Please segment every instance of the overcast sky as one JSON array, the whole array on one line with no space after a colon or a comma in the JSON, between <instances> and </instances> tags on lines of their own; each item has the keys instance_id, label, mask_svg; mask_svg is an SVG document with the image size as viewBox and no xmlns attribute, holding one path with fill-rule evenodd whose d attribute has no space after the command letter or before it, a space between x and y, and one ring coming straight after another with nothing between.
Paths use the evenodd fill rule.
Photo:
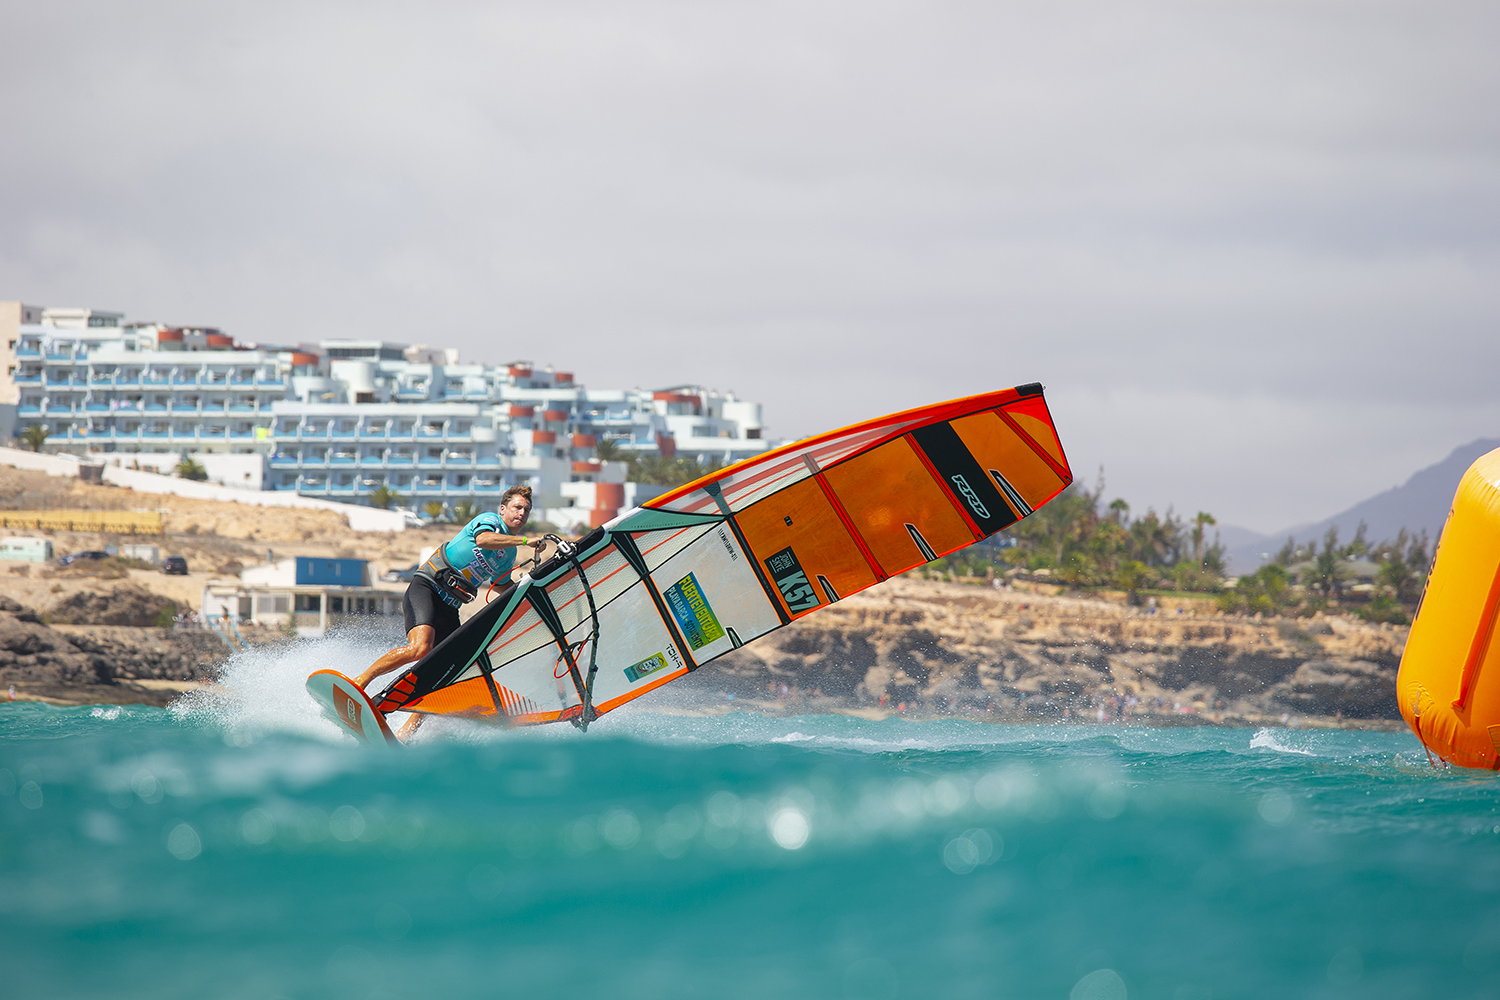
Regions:
<instances>
[{"instance_id":1,"label":"overcast sky","mask_svg":"<svg viewBox=\"0 0 1500 1000\"><path fill-rule=\"evenodd\" d=\"M1041 380L1076 473L1091 481L1103 464L1110 495L1267 531L1334 513L1477 437L1500 435L1500 57L1500 6L1492 2L1054 3L381 3L0 3L0 298L121 310L134 319L219 326L242 339L282 342L351 335L461 347L465 360L550 362L598 388L698 382L763 401L770 434L793 438L912 405Z\"/></svg>"}]
</instances>

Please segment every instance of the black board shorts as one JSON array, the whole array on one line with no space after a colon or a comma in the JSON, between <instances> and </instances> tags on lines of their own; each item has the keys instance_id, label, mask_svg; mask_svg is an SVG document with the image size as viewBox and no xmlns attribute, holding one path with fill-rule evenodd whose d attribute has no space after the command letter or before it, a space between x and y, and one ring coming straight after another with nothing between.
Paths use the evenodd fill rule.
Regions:
<instances>
[{"instance_id":1,"label":"black board shorts","mask_svg":"<svg viewBox=\"0 0 1500 1000\"><path fill-rule=\"evenodd\" d=\"M434 646L440 643L460 627L460 611L444 601L432 587L418 577L411 582L403 598L403 610L407 634L418 625L426 625L435 629Z\"/></svg>"}]
</instances>

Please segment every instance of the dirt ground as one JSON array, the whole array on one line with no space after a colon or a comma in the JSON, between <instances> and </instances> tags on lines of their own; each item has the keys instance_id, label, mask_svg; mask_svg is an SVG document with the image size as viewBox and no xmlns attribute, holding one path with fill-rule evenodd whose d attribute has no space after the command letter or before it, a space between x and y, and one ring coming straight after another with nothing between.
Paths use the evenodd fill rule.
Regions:
<instances>
[{"instance_id":1,"label":"dirt ground","mask_svg":"<svg viewBox=\"0 0 1500 1000\"><path fill-rule=\"evenodd\" d=\"M157 571L129 569L125 579L106 579L69 572L38 563L0 562L0 595L45 612L80 592L108 593L127 581L182 606L197 608L206 582L237 575L241 569L273 559L307 556L365 559L371 562L372 579L378 580L388 569L411 567L423 549L436 546L451 537L452 527L410 528L402 532L354 532L341 514L331 511L263 507L162 495L146 495L115 486L82 483L78 480L0 466L0 509L51 509L154 510L163 514L163 535L153 536L85 532L0 529L0 535L49 538L57 557L81 551L134 544L157 545L161 557L183 555L191 572L186 576L168 576Z\"/></svg>"}]
</instances>

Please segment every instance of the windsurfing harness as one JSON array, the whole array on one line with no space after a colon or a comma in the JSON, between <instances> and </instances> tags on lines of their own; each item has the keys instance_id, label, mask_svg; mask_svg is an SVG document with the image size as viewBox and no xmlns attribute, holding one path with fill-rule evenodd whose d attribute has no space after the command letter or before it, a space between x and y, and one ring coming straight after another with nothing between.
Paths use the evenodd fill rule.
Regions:
<instances>
[{"instance_id":1,"label":"windsurfing harness","mask_svg":"<svg viewBox=\"0 0 1500 1000\"><path fill-rule=\"evenodd\" d=\"M505 579L515 565L515 549L487 550L477 546L477 535L486 532L510 533L497 513L483 512L474 518L448 542L438 548L413 574L430 585L445 602L456 608L473 600L482 587Z\"/></svg>"},{"instance_id":2,"label":"windsurfing harness","mask_svg":"<svg viewBox=\"0 0 1500 1000\"><path fill-rule=\"evenodd\" d=\"M1032 384L894 414L802 441L718 471L630 510L557 552L495 598L376 698L377 710L463 715L518 725L570 721L580 726L791 621L1009 527L1060 493L1073 478L1039 384ZM586 646L589 667L579 669Z\"/></svg>"}]
</instances>

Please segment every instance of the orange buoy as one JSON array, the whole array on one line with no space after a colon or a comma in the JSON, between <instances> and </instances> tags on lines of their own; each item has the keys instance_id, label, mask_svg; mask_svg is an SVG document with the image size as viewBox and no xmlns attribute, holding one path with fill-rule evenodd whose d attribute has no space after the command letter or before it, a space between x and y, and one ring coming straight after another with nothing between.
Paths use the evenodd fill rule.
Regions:
<instances>
[{"instance_id":1,"label":"orange buoy","mask_svg":"<svg viewBox=\"0 0 1500 1000\"><path fill-rule=\"evenodd\" d=\"M1474 461L1459 484L1397 673L1397 693L1401 714L1427 749L1454 765L1500 770L1500 643L1495 636L1500 600L1500 452L1499 448Z\"/></svg>"}]
</instances>

